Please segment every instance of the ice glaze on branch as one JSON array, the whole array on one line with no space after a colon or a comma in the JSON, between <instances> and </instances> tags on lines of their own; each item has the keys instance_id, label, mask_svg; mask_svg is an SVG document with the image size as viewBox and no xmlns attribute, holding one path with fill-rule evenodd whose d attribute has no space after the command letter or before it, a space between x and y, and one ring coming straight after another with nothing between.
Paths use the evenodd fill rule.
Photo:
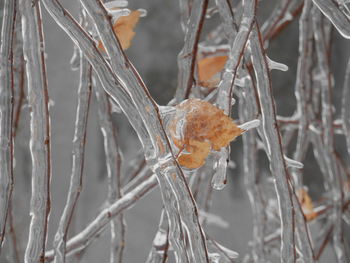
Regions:
<instances>
[{"instance_id":1,"label":"ice glaze on branch","mask_svg":"<svg viewBox=\"0 0 350 263\"><path fill-rule=\"evenodd\" d=\"M17 0L5 0L4 2L3 17L1 35L0 60L1 65L0 66L0 253L4 238L7 218L8 214L10 201L13 187L13 104L14 83L13 74L13 47L15 32L15 24L17 13Z\"/></svg>"},{"instance_id":2,"label":"ice glaze on branch","mask_svg":"<svg viewBox=\"0 0 350 263\"><path fill-rule=\"evenodd\" d=\"M48 108L49 99L47 85L45 60L44 55L45 49L42 28L41 13L40 2L33 7L31 1L21 0L20 4L22 16L22 28L24 56L26 63L28 94L29 105L31 109L31 119L30 123L31 129L30 149L32 158L32 193L30 206L31 224L30 222L28 242L25 253L25 263L31 263L44 262L44 257L46 244L48 223L50 208L50 183L51 169L50 146L50 120Z\"/></svg>"}]
</instances>

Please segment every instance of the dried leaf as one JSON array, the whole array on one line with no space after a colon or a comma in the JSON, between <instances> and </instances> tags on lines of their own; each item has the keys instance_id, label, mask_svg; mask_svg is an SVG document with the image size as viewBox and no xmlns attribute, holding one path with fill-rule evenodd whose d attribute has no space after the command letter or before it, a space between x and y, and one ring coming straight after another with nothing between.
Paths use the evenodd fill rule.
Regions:
<instances>
[{"instance_id":1,"label":"dried leaf","mask_svg":"<svg viewBox=\"0 0 350 263\"><path fill-rule=\"evenodd\" d=\"M141 13L140 11L136 10L131 12L128 16L123 16L117 19L113 26L113 29L120 43L123 50L125 50L129 48L132 40L135 35L134 29L139 20ZM98 46L99 50L105 51L105 49L101 41L99 41Z\"/></svg>"},{"instance_id":2,"label":"dried leaf","mask_svg":"<svg viewBox=\"0 0 350 263\"><path fill-rule=\"evenodd\" d=\"M301 204L305 217L307 221L310 221L317 217L317 213L314 210L314 208L312 200L305 189L300 189L297 194L299 201Z\"/></svg>"},{"instance_id":3,"label":"dried leaf","mask_svg":"<svg viewBox=\"0 0 350 263\"><path fill-rule=\"evenodd\" d=\"M198 63L198 73L199 81L200 85L211 88L215 86L219 83L220 79L220 77L216 75L223 70L226 62L228 58L227 56L214 56L212 57L207 57L199 60Z\"/></svg>"},{"instance_id":4,"label":"dried leaf","mask_svg":"<svg viewBox=\"0 0 350 263\"><path fill-rule=\"evenodd\" d=\"M198 99L189 99L176 106L176 114L169 126L170 136L176 146L180 149L180 153L178 159L180 165L190 169L198 168L204 164L207 157L212 149L217 151L226 146L244 131L235 124L229 116L225 115L223 111L208 102L202 101Z\"/></svg>"}]
</instances>

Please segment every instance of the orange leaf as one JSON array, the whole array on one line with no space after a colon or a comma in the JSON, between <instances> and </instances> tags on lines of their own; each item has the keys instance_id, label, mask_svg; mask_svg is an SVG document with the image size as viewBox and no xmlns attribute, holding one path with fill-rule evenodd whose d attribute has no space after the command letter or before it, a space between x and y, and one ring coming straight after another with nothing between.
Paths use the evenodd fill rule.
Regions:
<instances>
[{"instance_id":1,"label":"orange leaf","mask_svg":"<svg viewBox=\"0 0 350 263\"><path fill-rule=\"evenodd\" d=\"M300 189L297 194L300 204L301 202L302 209L304 213L305 217L307 221L310 221L317 217L317 213L314 210L314 208L312 200L308 194L304 189Z\"/></svg>"},{"instance_id":2,"label":"orange leaf","mask_svg":"<svg viewBox=\"0 0 350 263\"><path fill-rule=\"evenodd\" d=\"M229 116L225 115L223 111L208 102L197 99L189 99L176 106L176 113L174 118L170 123L169 128L170 136L175 145L181 150L186 150L187 153L180 153L178 160L181 165L190 169L198 168L204 164L207 157L212 149L217 151L226 146L244 131L235 124Z\"/></svg>"},{"instance_id":3,"label":"orange leaf","mask_svg":"<svg viewBox=\"0 0 350 263\"><path fill-rule=\"evenodd\" d=\"M123 50L125 50L129 48L132 40L135 35L134 29L139 20L141 12L137 10L136 11L132 11L128 16L123 16L117 19L113 26L113 29L120 43ZM99 50L105 51L105 49L101 41L99 41L98 46Z\"/></svg>"},{"instance_id":4,"label":"orange leaf","mask_svg":"<svg viewBox=\"0 0 350 263\"><path fill-rule=\"evenodd\" d=\"M228 58L227 56L215 56L211 57L207 57L199 60L198 63L198 73L199 81L202 86L209 87L213 87L217 85L220 80L219 78L215 78L216 75L223 70L226 62Z\"/></svg>"}]
</instances>

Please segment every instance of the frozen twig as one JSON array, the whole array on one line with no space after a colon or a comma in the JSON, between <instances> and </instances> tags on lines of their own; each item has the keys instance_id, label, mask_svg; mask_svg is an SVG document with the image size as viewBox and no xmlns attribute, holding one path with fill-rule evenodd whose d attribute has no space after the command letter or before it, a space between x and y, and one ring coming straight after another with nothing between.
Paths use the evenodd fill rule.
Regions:
<instances>
[{"instance_id":1,"label":"frozen twig","mask_svg":"<svg viewBox=\"0 0 350 263\"><path fill-rule=\"evenodd\" d=\"M349 58L347 65L347 67L345 73L345 78L343 88L342 109L342 117L343 125L342 125L344 132L347 144L348 153L350 154L350 102L350 60Z\"/></svg>"},{"instance_id":2,"label":"frozen twig","mask_svg":"<svg viewBox=\"0 0 350 263\"><path fill-rule=\"evenodd\" d=\"M188 19L189 19L192 8L193 2L195 0L179 0L180 11L181 15L181 26L183 31L186 32L188 25Z\"/></svg>"},{"instance_id":3,"label":"frozen twig","mask_svg":"<svg viewBox=\"0 0 350 263\"><path fill-rule=\"evenodd\" d=\"M190 94L194 79L194 76L199 39L203 24L205 15L207 8L208 4L208 0L193 0L192 6L185 35L184 45L181 51L178 56L178 85L175 96L176 102L179 103L184 99L188 98Z\"/></svg>"},{"instance_id":4,"label":"frozen twig","mask_svg":"<svg viewBox=\"0 0 350 263\"><path fill-rule=\"evenodd\" d=\"M218 7L222 20L225 21L226 30L230 30L229 32L230 47L229 58L226 63L221 82L219 83L217 100L216 101L217 105L229 116L231 112L233 91L234 84L237 77L238 69L244 53L255 15L257 2L256 0L249 0L244 3L243 9L242 20L237 33L236 31L235 23L232 11L227 9L231 7L226 0L217 0L216 3ZM229 146L225 149L222 149L218 158L218 166L216 174L213 177L212 184L215 189L222 189L226 182L226 174L227 162L229 155ZM231 23L231 29L229 26Z\"/></svg>"},{"instance_id":5,"label":"frozen twig","mask_svg":"<svg viewBox=\"0 0 350 263\"><path fill-rule=\"evenodd\" d=\"M321 27L321 22L322 18L321 14L318 10L314 9L313 16L313 22L315 42L317 57L319 74L318 79L322 93L322 107L321 111L322 115L323 143L323 150L325 165L330 185L329 189L331 192L333 207L333 212L330 216L330 220L334 223L334 227L332 235L334 249L338 262L344 262L348 261L345 252L345 245L343 240L342 221L342 183L338 168L334 151L333 122L332 104L331 91L332 87L331 78L331 72L330 72L326 38Z\"/></svg>"},{"instance_id":6,"label":"frozen twig","mask_svg":"<svg viewBox=\"0 0 350 263\"><path fill-rule=\"evenodd\" d=\"M11 240L12 246L13 262L18 263L20 263L21 262L20 257L19 246L17 237L14 224L13 211L13 199L11 199L11 203L10 204L8 218L9 216L8 226L9 224L9 232Z\"/></svg>"},{"instance_id":7,"label":"frozen twig","mask_svg":"<svg viewBox=\"0 0 350 263\"><path fill-rule=\"evenodd\" d=\"M73 143L73 161L70 179L70 184L67 199L54 240L55 258L54 263L60 263L65 262L66 246L66 241L71 220L78 201L79 196L82 189L83 172L85 151L86 132L89 106L90 105L92 82L92 68L89 64L84 56L80 53L80 81L78 93L78 101L76 114L75 129Z\"/></svg>"},{"instance_id":8,"label":"frozen twig","mask_svg":"<svg viewBox=\"0 0 350 263\"><path fill-rule=\"evenodd\" d=\"M104 140L104 145L107 167L108 189L108 203L111 204L113 203L122 196L121 189L121 154L118 143L116 132L111 119L111 107L108 96L98 82L96 89L96 94L98 105L99 118L101 130ZM122 263L123 254L125 243L125 232L126 228L123 214L121 214L111 221L111 237L110 260L111 263L117 262Z\"/></svg>"},{"instance_id":9,"label":"frozen twig","mask_svg":"<svg viewBox=\"0 0 350 263\"><path fill-rule=\"evenodd\" d=\"M13 93L14 88L13 69L13 45L15 33L15 24L17 12L17 0L5 0L4 5L3 17L1 35L0 60L1 63L0 68L0 148L1 146L0 155L0 252L5 234L6 224L13 187L13 138L12 134L13 126Z\"/></svg>"},{"instance_id":10,"label":"frozen twig","mask_svg":"<svg viewBox=\"0 0 350 263\"><path fill-rule=\"evenodd\" d=\"M310 89L310 81L308 72L309 72L311 65L312 46L310 46L310 40L312 40L312 25L310 17L312 4L311 0L305 0L303 10L299 23L299 55L295 89L295 94L297 102L297 115L299 118L298 134L296 148L294 155L294 159L300 162L302 162L305 156L308 146L307 130L308 126L308 115L307 106L308 98L307 96ZM295 188L298 190L302 188L302 176L299 169L293 169L293 180Z\"/></svg>"},{"instance_id":11,"label":"frozen twig","mask_svg":"<svg viewBox=\"0 0 350 263\"><path fill-rule=\"evenodd\" d=\"M341 10L339 6L335 0L312 0L314 3L321 11L332 23L339 32L344 38L350 39L350 18Z\"/></svg>"},{"instance_id":12,"label":"frozen twig","mask_svg":"<svg viewBox=\"0 0 350 263\"><path fill-rule=\"evenodd\" d=\"M250 38L250 44L252 52L252 57L253 65L257 82L257 86L262 114L262 125L267 144L267 151L270 156L270 169L276 179L275 183L281 220L281 258L282 262L294 262L295 260L294 220L294 209L292 201L292 191L284 158L283 153L280 134L278 128L276 117L274 101L272 95L271 84L266 57L264 53L262 40L256 24Z\"/></svg>"},{"instance_id":13,"label":"frozen twig","mask_svg":"<svg viewBox=\"0 0 350 263\"><path fill-rule=\"evenodd\" d=\"M168 138L165 131L158 106L150 95L147 88L138 74L123 52L116 36L114 33L110 19L103 6L99 0L85 0L81 2L91 17L100 36L109 57L112 68L115 74L120 78L122 86L130 94L131 100L134 104L138 113L141 117L149 136L140 137L142 143L145 149L145 156L148 163L157 174L163 196L163 201L166 202L165 196L167 189L171 189L177 200L182 200L182 202L178 202L178 213L180 214L182 222L186 226L187 234L190 240L190 248L192 256L199 262L208 262L208 257L206 247L205 238L199 223L196 205L186 181L183 173L175 158ZM114 100L118 101L118 97L111 95ZM165 189L162 185L163 175L165 178L164 183ZM177 216L168 212L169 217ZM171 205L164 203L166 209Z\"/></svg>"},{"instance_id":14,"label":"frozen twig","mask_svg":"<svg viewBox=\"0 0 350 263\"><path fill-rule=\"evenodd\" d=\"M25 253L25 262L27 263L43 261L44 257L50 208L50 182L51 168L50 145L50 121L48 107L49 99L48 94L44 53L44 42L42 29L41 12L40 3L36 3L33 7L31 1L21 0L20 4L22 16L22 28L24 56L26 63L26 68L28 84L28 93L29 105L31 109L31 133L30 148L32 159L32 194L30 208L31 221L29 229L29 234L28 241Z\"/></svg>"},{"instance_id":15,"label":"frozen twig","mask_svg":"<svg viewBox=\"0 0 350 263\"><path fill-rule=\"evenodd\" d=\"M264 39L269 39L278 25L279 24L284 20L285 20L288 15L290 16L289 9L292 3L293 2L297 2L294 0L281 0L276 3L276 6L268 18L265 22L261 27L261 31L264 37Z\"/></svg>"},{"instance_id":16,"label":"frozen twig","mask_svg":"<svg viewBox=\"0 0 350 263\"><path fill-rule=\"evenodd\" d=\"M252 130L243 134L243 162L245 183L253 215L253 235L252 256L255 262L265 262L264 245L264 231L265 221L264 208L262 194L259 184L260 179L258 173L256 136L256 131ZM252 92L253 87L249 86L243 94L241 94L239 115L241 120L244 121L254 118L257 114L258 110L254 101L253 90Z\"/></svg>"},{"instance_id":17,"label":"frozen twig","mask_svg":"<svg viewBox=\"0 0 350 263\"><path fill-rule=\"evenodd\" d=\"M166 262L168 256L169 244L169 230L168 221L166 217L166 213L164 209L163 209L161 213L161 217L157 232L153 240L152 247L147 259L146 263L161 263Z\"/></svg>"},{"instance_id":18,"label":"frozen twig","mask_svg":"<svg viewBox=\"0 0 350 263\"><path fill-rule=\"evenodd\" d=\"M244 5L243 17L236 36L234 37L235 33L236 35L235 29L233 26L233 17L230 18L232 22L232 28L230 32L230 38L232 42L230 48L229 58L225 66L225 70L223 74L222 79L219 85L218 90L217 104L223 109L226 114L229 114L231 110L231 106L233 91L234 82L237 76L238 68L243 56L244 52L253 23L255 15L256 7L256 0L248 0ZM217 5L221 5L225 4L226 0L217 0ZM227 16L227 14L223 13L221 15L224 20Z\"/></svg>"},{"instance_id":19,"label":"frozen twig","mask_svg":"<svg viewBox=\"0 0 350 263\"><path fill-rule=\"evenodd\" d=\"M131 99L127 91L121 85L119 80L109 65L105 60L97 48L93 39L89 35L68 12L61 5L57 0L42 0L43 4L50 14L55 20L72 39L84 54L89 62L97 73L104 88L120 106L137 133L142 143L148 140L147 137L147 132L144 127L142 120L140 116L135 109L135 104L130 103Z\"/></svg>"},{"instance_id":20,"label":"frozen twig","mask_svg":"<svg viewBox=\"0 0 350 263\"><path fill-rule=\"evenodd\" d=\"M305 0L303 9L299 24L299 55L297 72L295 89L295 93L297 101L297 116L299 116L299 124L296 148L293 156L296 161L301 162L304 160L309 144L308 132L307 131L309 122L308 115L309 117L307 105L309 99L308 95L310 92L310 78L308 73L312 64L311 58L312 50L312 42L310 41L312 38L312 24L310 18L312 4L311 0ZM299 250L303 259L307 262L314 262L314 256L309 234L309 230L305 220L301 205L294 191L293 192L293 201L295 209L296 219L296 226L298 233ZM296 192L302 191L303 184L302 171L297 168L292 169L293 181Z\"/></svg>"},{"instance_id":21,"label":"frozen twig","mask_svg":"<svg viewBox=\"0 0 350 263\"><path fill-rule=\"evenodd\" d=\"M93 221L89 224L78 234L68 240L66 249L67 257L77 253L85 248L95 237L101 233L101 232L113 218L121 213L125 210L131 208L134 204L148 193L152 189L157 185L156 177L154 175L136 187L114 203L103 210L99 214ZM54 251L52 250L46 252L45 256L46 260L51 261L54 255Z\"/></svg>"}]
</instances>

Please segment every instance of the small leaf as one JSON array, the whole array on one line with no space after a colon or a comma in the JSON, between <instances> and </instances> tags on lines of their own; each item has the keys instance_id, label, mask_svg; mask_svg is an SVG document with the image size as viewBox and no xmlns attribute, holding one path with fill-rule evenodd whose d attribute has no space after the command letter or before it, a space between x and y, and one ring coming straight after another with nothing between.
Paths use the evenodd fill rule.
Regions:
<instances>
[{"instance_id":1,"label":"small leaf","mask_svg":"<svg viewBox=\"0 0 350 263\"><path fill-rule=\"evenodd\" d=\"M317 212L314 211L314 208L313 203L311 198L308 194L306 190L302 189L300 189L297 194L300 204L301 202L302 209L304 213L305 217L307 221L310 221L317 217Z\"/></svg>"},{"instance_id":2,"label":"small leaf","mask_svg":"<svg viewBox=\"0 0 350 263\"><path fill-rule=\"evenodd\" d=\"M120 43L123 50L125 50L129 48L131 44L131 42L135 35L134 29L139 20L141 13L140 11L136 10L137 11L133 11L127 16L122 16L116 20L116 21L113 26L113 29ZM99 41L98 46L99 50L105 51L105 49L101 41Z\"/></svg>"},{"instance_id":3,"label":"small leaf","mask_svg":"<svg viewBox=\"0 0 350 263\"><path fill-rule=\"evenodd\" d=\"M198 73L199 81L200 85L211 88L217 86L218 82L219 84L220 78L216 75L219 73L223 70L228 57L226 56L214 56L212 57L207 57L199 60L198 63Z\"/></svg>"},{"instance_id":4,"label":"small leaf","mask_svg":"<svg viewBox=\"0 0 350 263\"><path fill-rule=\"evenodd\" d=\"M226 147L227 145L244 131L235 124L229 116L225 115L223 111L208 102L197 99L189 99L176 106L176 113L174 118L170 123L169 128L170 136L174 144L181 150L178 158L179 164L187 168L192 169L197 168L203 165L211 150L219 151L222 147ZM181 152L185 150L187 152Z\"/></svg>"}]
</instances>

